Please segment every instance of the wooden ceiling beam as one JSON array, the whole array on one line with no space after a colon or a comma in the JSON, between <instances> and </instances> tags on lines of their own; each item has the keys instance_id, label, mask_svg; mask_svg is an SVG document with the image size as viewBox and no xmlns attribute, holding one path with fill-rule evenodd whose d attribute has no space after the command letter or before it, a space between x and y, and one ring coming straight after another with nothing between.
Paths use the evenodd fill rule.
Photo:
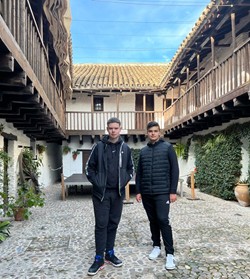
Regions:
<instances>
[{"instance_id":1,"label":"wooden ceiling beam","mask_svg":"<svg viewBox=\"0 0 250 279\"><path fill-rule=\"evenodd\" d=\"M13 72L14 70L14 57L9 53L5 54L0 54L0 72Z\"/></svg>"},{"instance_id":2,"label":"wooden ceiling beam","mask_svg":"<svg viewBox=\"0 0 250 279\"><path fill-rule=\"evenodd\" d=\"M0 86L13 87L26 87L27 85L27 74L23 71L19 72L7 73L5 72L0 75Z\"/></svg>"}]
</instances>

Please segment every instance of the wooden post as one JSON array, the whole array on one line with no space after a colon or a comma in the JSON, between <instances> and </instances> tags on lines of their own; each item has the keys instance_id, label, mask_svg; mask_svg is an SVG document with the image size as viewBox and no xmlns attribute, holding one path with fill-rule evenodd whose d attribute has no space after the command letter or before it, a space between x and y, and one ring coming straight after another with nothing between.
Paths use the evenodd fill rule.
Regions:
<instances>
[{"instance_id":1,"label":"wooden post","mask_svg":"<svg viewBox=\"0 0 250 279\"><path fill-rule=\"evenodd\" d=\"M128 204L132 204L134 203L130 201L130 185L128 182L125 188L125 199L123 203Z\"/></svg>"},{"instance_id":2,"label":"wooden post","mask_svg":"<svg viewBox=\"0 0 250 279\"><path fill-rule=\"evenodd\" d=\"M192 171L191 174L191 198L194 199L195 199L195 191L194 186L195 182L194 175L194 171Z\"/></svg>"},{"instance_id":3,"label":"wooden post","mask_svg":"<svg viewBox=\"0 0 250 279\"><path fill-rule=\"evenodd\" d=\"M237 58L235 53L236 45L236 32L235 13L232 13L231 16L231 23L232 35L232 39L233 55L233 75L234 85L233 89L236 89L237 87Z\"/></svg>"},{"instance_id":4,"label":"wooden post","mask_svg":"<svg viewBox=\"0 0 250 279\"><path fill-rule=\"evenodd\" d=\"M128 182L125 188L125 198L128 203L130 199L130 186Z\"/></svg>"},{"instance_id":5,"label":"wooden post","mask_svg":"<svg viewBox=\"0 0 250 279\"><path fill-rule=\"evenodd\" d=\"M195 99L195 106L196 108L200 107L200 81L199 83L200 77L200 54L197 54L197 58L196 56L197 62L197 81L198 81L197 85L197 89Z\"/></svg>"},{"instance_id":6,"label":"wooden post","mask_svg":"<svg viewBox=\"0 0 250 279\"><path fill-rule=\"evenodd\" d=\"M213 37L212 36L210 37L211 43L211 47L212 69L212 79L211 83L212 81L211 87L212 85L212 97L211 95L210 100L215 99L217 98L216 93L216 83L215 66L215 41Z\"/></svg>"}]
</instances>

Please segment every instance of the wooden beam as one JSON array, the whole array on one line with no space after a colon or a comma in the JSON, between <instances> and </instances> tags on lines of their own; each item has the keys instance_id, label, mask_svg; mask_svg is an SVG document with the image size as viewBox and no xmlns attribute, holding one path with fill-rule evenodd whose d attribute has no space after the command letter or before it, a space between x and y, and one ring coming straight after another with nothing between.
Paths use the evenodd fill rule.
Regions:
<instances>
[{"instance_id":1,"label":"wooden beam","mask_svg":"<svg viewBox=\"0 0 250 279\"><path fill-rule=\"evenodd\" d=\"M64 126L62 122L51 103L48 96L35 73L21 49L25 49L25 47L27 43L25 40L25 34L22 34L23 40L21 38L20 47L18 44L11 33L9 28L6 23L0 15L0 28L1 40L10 51L15 59L22 69L25 69L25 71L27 75L34 85L34 86L37 90L48 107L48 109L52 112L54 117L59 124L60 122L60 127ZM25 1L20 2L23 3L21 8L23 12L22 14L21 12L21 18L22 16L21 22L25 23Z\"/></svg>"},{"instance_id":2,"label":"wooden beam","mask_svg":"<svg viewBox=\"0 0 250 279\"><path fill-rule=\"evenodd\" d=\"M0 54L0 72L13 72L14 70L14 57L9 53L7 54Z\"/></svg>"},{"instance_id":3,"label":"wooden beam","mask_svg":"<svg viewBox=\"0 0 250 279\"><path fill-rule=\"evenodd\" d=\"M6 139L10 140L14 140L17 141L17 136L13 135L14 134L2 132L1 135L2 136Z\"/></svg>"},{"instance_id":4,"label":"wooden beam","mask_svg":"<svg viewBox=\"0 0 250 279\"><path fill-rule=\"evenodd\" d=\"M6 74L7 73L2 73L0 76L0 85L8 86L11 87L11 86L18 87L25 87L27 84L27 76L25 72L21 71L22 72L17 72Z\"/></svg>"}]
</instances>

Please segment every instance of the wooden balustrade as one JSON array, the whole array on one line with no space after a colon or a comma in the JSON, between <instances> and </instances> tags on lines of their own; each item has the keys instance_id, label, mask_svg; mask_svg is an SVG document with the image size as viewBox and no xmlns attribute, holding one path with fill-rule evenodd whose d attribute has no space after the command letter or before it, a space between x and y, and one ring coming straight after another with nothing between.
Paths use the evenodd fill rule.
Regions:
<instances>
[{"instance_id":1,"label":"wooden balustrade","mask_svg":"<svg viewBox=\"0 0 250 279\"><path fill-rule=\"evenodd\" d=\"M140 111L139 112L125 111L121 111L117 113L116 111L110 112L76 112L72 111L70 112L66 112L66 129L70 134L74 134L74 132L82 134L94 135L100 133L104 133L106 129L106 125L107 121L110 117L118 117L121 121L122 125L122 129L127 131L128 134L136 132L139 133L145 133L147 123L150 121L157 121L163 128L164 121L163 116L163 112L153 111L148 111L144 112Z\"/></svg>"},{"instance_id":2,"label":"wooden balustrade","mask_svg":"<svg viewBox=\"0 0 250 279\"><path fill-rule=\"evenodd\" d=\"M20 48L23 55L24 55L32 69L36 78L40 84L44 94L42 103L46 104L52 111L60 124L65 128L65 118L64 111L65 109L62 95L51 72L49 63L48 52L43 42L43 38L40 31L28 0L0 0L0 13L2 17Z\"/></svg>"},{"instance_id":3,"label":"wooden balustrade","mask_svg":"<svg viewBox=\"0 0 250 279\"><path fill-rule=\"evenodd\" d=\"M221 63L213 68L204 75L181 96L168 108L164 112L164 126L166 130L171 128L177 125L181 122L189 119L200 114L200 113L205 112L207 107L212 108L216 105L214 103L215 101L217 106L221 104L220 99L223 103L223 97L237 89L250 81L250 68L249 64L250 48L250 38L245 43L245 44L235 50L234 53L227 58ZM237 81L235 81L233 62L234 55L237 62Z\"/></svg>"}]
</instances>

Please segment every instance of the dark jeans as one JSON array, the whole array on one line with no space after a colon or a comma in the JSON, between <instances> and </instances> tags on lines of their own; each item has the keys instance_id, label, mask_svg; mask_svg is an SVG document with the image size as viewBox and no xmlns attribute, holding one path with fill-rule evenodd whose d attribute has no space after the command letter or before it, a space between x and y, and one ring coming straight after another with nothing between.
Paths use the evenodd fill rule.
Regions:
<instances>
[{"instance_id":1,"label":"dark jeans","mask_svg":"<svg viewBox=\"0 0 250 279\"><path fill-rule=\"evenodd\" d=\"M123 197L120 197L117 190L108 190L107 188L103 201L102 201L94 196L92 197L94 209L95 221L95 235L96 251L96 255L100 255L103 256L105 251L109 251L113 249L115 241L118 225L120 221L122 212L123 204Z\"/></svg>"},{"instance_id":2,"label":"dark jeans","mask_svg":"<svg viewBox=\"0 0 250 279\"><path fill-rule=\"evenodd\" d=\"M174 254L173 241L172 230L171 226L169 222L169 213L170 207L169 194L162 194L160 195L142 195L142 201L150 223L151 237L153 242L153 246L161 246L160 233L161 233L163 241L165 248L166 254Z\"/></svg>"}]
</instances>

